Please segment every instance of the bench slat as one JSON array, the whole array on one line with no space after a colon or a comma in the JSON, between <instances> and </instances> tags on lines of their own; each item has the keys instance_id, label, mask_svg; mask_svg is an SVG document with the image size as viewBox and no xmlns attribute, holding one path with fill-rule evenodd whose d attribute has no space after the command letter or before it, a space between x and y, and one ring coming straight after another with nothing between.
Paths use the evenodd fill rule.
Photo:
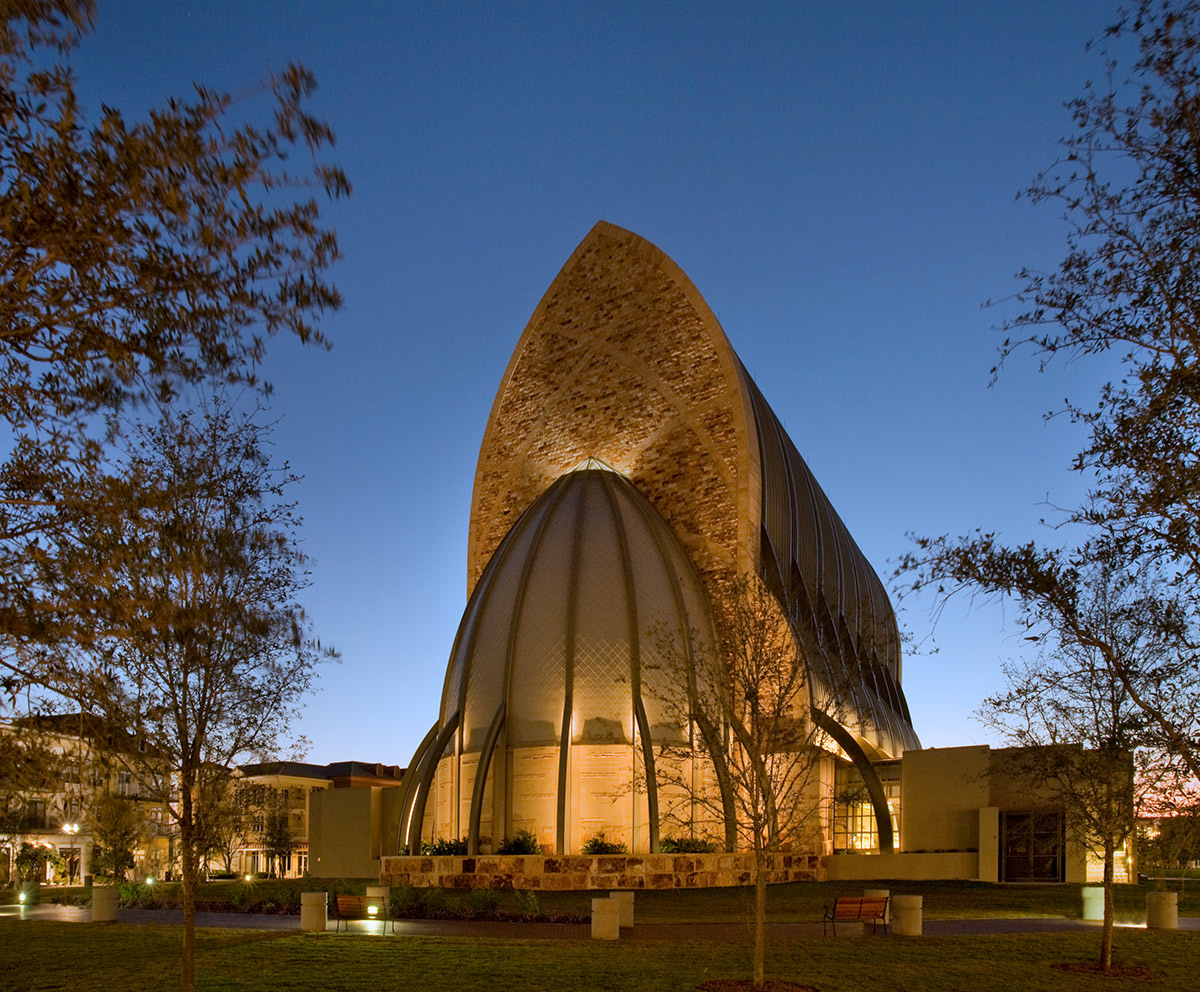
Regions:
<instances>
[{"instance_id":1,"label":"bench slat","mask_svg":"<svg viewBox=\"0 0 1200 992\"><path fill-rule=\"evenodd\" d=\"M886 917L888 897L871 896L873 897L836 897L832 913L826 908L823 920L834 923L835 935L837 922L871 920L873 931L877 922L883 922L886 933Z\"/></svg>"},{"instance_id":2,"label":"bench slat","mask_svg":"<svg viewBox=\"0 0 1200 992\"><path fill-rule=\"evenodd\" d=\"M341 920L378 920L389 923L389 918L387 902L383 897L339 894L335 898L336 915L340 925ZM394 921L390 921L394 932L395 926ZM373 907L377 910L374 914L370 912Z\"/></svg>"}]
</instances>

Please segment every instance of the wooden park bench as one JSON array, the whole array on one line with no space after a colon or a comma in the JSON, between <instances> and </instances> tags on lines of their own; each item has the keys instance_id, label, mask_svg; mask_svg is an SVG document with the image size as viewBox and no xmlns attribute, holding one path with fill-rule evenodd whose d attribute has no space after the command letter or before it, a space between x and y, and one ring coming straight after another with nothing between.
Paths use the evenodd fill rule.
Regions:
<instances>
[{"instance_id":1,"label":"wooden park bench","mask_svg":"<svg viewBox=\"0 0 1200 992\"><path fill-rule=\"evenodd\" d=\"M872 923L872 933L875 933L877 924L882 923L886 934L887 930L887 914L888 896L879 897L837 897L832 912L826 906L823 919L823 932L828 933L828 926L832 925L835 937L837 922L864 921L869 919Z\"/></svg>"},{"instance_id":2,"label":"wooden park bench","mask_svg":"<svg viewBox=\"0 0 1200 992\"><path fill-rule=\"evenodd\" d=\"M393 934L395 931L395 921L390 919L388 910L387 899L379 896L351 895L338 894L335 898L335 932L339 931L342 920L346 922L348 932L350 920L379 920L386 923L390 920Z\"/></svg>"}]
</instances>

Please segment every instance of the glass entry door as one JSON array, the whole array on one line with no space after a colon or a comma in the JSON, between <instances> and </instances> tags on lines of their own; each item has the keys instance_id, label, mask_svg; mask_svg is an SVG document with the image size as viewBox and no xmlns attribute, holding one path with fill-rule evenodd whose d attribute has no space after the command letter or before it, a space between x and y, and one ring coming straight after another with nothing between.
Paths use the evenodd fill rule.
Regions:
<instances>
[{"instance_id":1,"label":"glass entry door","mask_svg":"<svg viewBox=\"0 0 1200 992\"><path fill-rule=\"evenodd\" d=\"M1063 819L1061 811L1045 812L1003 812L1001 820L1002 877L1004 881L1035 881L1060 882L1065 880L1065 866L1063 854Z\"/></svg>"}]
</instances>

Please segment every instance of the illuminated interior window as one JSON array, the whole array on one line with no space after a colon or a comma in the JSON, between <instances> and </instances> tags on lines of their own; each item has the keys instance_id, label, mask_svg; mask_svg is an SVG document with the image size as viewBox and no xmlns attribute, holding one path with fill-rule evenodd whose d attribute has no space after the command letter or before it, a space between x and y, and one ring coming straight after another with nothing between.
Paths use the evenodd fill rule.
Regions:
<instances>
[{"instance_id":1,"label":"illuminated interior window","mask_svg":"<svg viewBox=\"0 0 1200 992\"><path fill-rule=\"evenodd\" d=\"M1121 884L1130 882L1131 872L1131 855L1130 846L1127 841L1114 851L1114 870L1113 879L1114 883ZM1104 865L1102 852L1092 851L1088 853L1086 868L1086 882L1099 884L1103 882Z\"/></svg>"},{"instance_id":2,"label":"illuminated interior window","mask_svg":"<svg viewBox=\"0 0 1200 992\"><path fill-rule=\"evenodd\" d=\"M877 853L879 849L878 830L874 810L865 782L856 768L851 763L839 763L835 773L833 816L833 847L835 852ZM873 765L879 777L890 809L894 837L900 837L900 762L884 762Z\"/></svg>"}]
</instances>

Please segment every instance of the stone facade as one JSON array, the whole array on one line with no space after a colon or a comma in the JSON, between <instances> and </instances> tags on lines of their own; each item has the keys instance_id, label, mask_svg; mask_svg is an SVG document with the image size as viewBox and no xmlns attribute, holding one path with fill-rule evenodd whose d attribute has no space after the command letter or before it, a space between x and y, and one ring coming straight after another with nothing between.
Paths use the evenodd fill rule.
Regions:
<instances>
[{"instance_id":1,"label":"stone facade","mask_svg":"<svg viewBox=\"0 0 1200 992\"><path fill-rule=\"evenodd\" d=\"M380 883L386 885L410 885L417 887L558 890L665 889L743 886L754 884L754 853L740 853L567 856L502 855L466 857L446 856L406 856L382 858ZM821 859L811 854L770 853L768 857L768 882L774 883L818 880L823 877Z\"/></svg>"},{"instance_id":2,"label":"stone facade","mask_svg":"<svg viewBox=\"0 0 1200 992\"><path fill-rule=\"evenodd\" d=\"M557 275L528 323L502 380L483 439L474 486L469 541L468 591L473 589L491 555L515 520L552 482L587 457L598 458L627 475L664 516L704 574L711 569L752 566L757 549L757 518L749 503L757 504L760 478L749 403L735 355L716 318L684 273L665 254L632 233L602 222L594 228Z\"/></svg>"}]
</instances>

